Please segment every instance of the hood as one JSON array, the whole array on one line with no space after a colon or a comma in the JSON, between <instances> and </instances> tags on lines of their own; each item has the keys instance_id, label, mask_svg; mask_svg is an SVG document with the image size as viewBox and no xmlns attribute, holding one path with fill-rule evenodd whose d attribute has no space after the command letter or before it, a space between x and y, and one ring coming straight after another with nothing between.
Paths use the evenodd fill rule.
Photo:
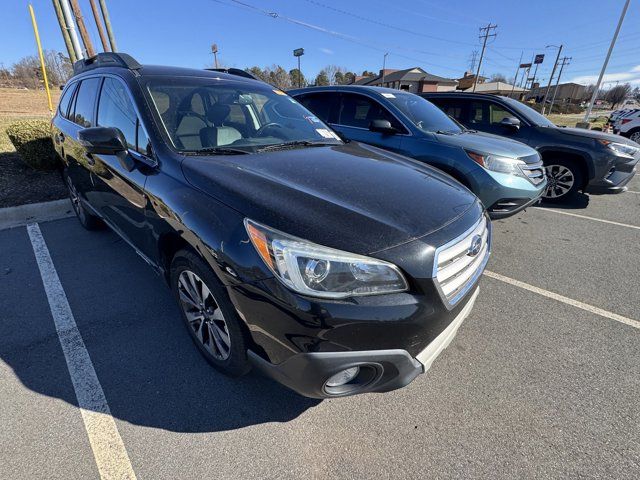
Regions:
<instances>
[{"instance_id":1,"label":"hood","mask_svg":"<svg viewBox=\"0 0 640 480\"><path fill-rule=\"evenodd\" d=\"M456 146L479 153L488 154L512 158L519 158L528 163L533 163L539 160L536 150L520 142L492 134L479 132L465 132L453 135L443 134L435 134L438 141L449 145Z\"/></svg>"},{"instance_id":2,"label":"hood","mask_svg":"<svg viewBox=\"0 0 640 480\"><path fill-rule=\"evenodd\" d=\"M366 254L400 244L434 232L456 220L471 208L482 209L474 195L450 177L424 164L367 145L351 142L347 144L231 156L191 156L183 158L182 167L186 179L197 188L252 219L277 229L319 244L361 254Z\"/></svg>"},{"instance_id":3,"label":"hood","mask_svg":"<svg viewBox=\"0 0 640 480\"><path fill-rule=\"evenodd\" d=\"M636 143L620 135L601 132L601 131L578 128L562 127L557 127L558 131L568 135L586 138L592 138L596 140L607 140L607 141L625 144L638 147Z\"/></svg>"}]
</instances>

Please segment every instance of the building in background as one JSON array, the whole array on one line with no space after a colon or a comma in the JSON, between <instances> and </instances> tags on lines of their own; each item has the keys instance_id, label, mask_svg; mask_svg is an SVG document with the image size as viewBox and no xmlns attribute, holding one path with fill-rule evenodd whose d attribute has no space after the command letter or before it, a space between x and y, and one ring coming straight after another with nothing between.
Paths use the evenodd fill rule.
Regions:
<instances>
[{"instance_id":1,"label":"building in background","mask_svg":"<svg viewBox=\"0 0 640 480\"><path fill-rule=\"evenodd\" d=\"M458 83L457 90L465 90L473 87L474 82L476 75L470 71L466 71L463 77L457 79ZM484 83L488 77L478 76L478 84Z\"/></svg>"},{"instance_id":2,"label":"building in background","mask_svg":"<svg viewBox=\"0 0 640 480\"><path fill-rule=\"evenodd\" d=\"M413 93L454 91L459 83L456 80L437 76L429 73L418 67L401 70L395 70L389 69L381 70L377 76L371 77L363 77L357 78L354 84L359 85L375 86L392 88L407 91Z\"/></svg>"},{"instance_id":3,"label":"building in background","mask_svg":"<svg viewBox=\"0 0 640 480\"><path fill-rule=\"evenodd\" d=\"M558 92L555 96L555 104L565 104L569 103L574 104L578 104L588 99L587 88L583 85L569 82L558 85ZM541 102L544 97L546 89L546 86L539 86L536 88L532 88L525 96L525 101L534 101L537 103ZM555 85L552 85L549 92L548 99L554 98L555 89L556 89Z\"/></svg>"},{"instance_id":4,"label":"building in background","mask_svg":"<svg viewBox=\"0 0 640 480\"><path fill-rule=\"evenodd\" d=\"M493 94L505 96L510 96L514 98L520 98L521 94L526 91L524 89L504 82L484 82L476 85L475 93ZM468 88L464 90L467 92L473 92L473 84Z\"/></svg>"}]
</instances>

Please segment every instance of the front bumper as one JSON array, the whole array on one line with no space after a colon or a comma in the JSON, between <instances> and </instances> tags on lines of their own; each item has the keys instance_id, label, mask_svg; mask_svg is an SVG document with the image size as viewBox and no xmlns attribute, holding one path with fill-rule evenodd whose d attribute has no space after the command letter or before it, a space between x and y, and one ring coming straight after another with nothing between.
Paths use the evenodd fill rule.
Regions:
<instances>
[{"instance_id":1,"label":"front bumper","mask_svg":"<svg viewBox=\"0 0 640 480\"><path fill-rule=\"evenodd\" d=\"M301 353L292 356L280 364L272 364L254 352L248 351L249 357L254 366L264 374L304 396L315 398L330 398L370 392L385 392L404 387L430 368L434 361L451 342L457 333L460 326L472 310L479 291L478 286L451 323L419 353L414 358L405 349L395 349L360 351L322 352ZM332 376L341 371L356 366L360 367L360 373L356 378L343 387L331 390L324 384Z\"/></svg>"},{"instance_id":2,"label":"front bumper","mask_svg":"<svg viewBox=\"0 0 640 480\"><path fill-rule=\"evenodd\" d=\"M634 159L624 160L617 160L617 162L610 166L605 177L598 180L592 180L585 189L585 192L596 194L614 194L623 192L627 190L626 186L631 180L637 172L637 165L640 160L640 153Z\"/></svg>"},{"instance_id":3,"label":"front bumper","mask_svg":"<svg viewBox=\"0 0 640 480\"><path fill-rule=\"evenodd\" d=\"M491 219L507 218L538 202L543 194L547 184L546 180L536 185L524 178L518 176L485 170L478 167L469 178L471 189L480 199L487 209Z\"/></svg>"}]
</instances>

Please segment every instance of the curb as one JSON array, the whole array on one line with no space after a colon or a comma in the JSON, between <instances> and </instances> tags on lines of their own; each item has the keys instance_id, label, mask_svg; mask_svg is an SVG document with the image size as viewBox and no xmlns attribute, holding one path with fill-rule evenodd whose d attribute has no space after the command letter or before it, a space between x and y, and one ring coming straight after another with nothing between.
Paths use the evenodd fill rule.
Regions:
<instances>
[{"instance_id":1,"label":"curb","mask_svg":"<svg viewBox=\"0 0 640 480\"><path fill-rule=\"evenodd\" d=\"M69 217L75 214L69 199L63 199L54 201L22 205L14 207L0 208L0 230L26 225L30 223L51 221Z\"/></svg>"}]
</instances>

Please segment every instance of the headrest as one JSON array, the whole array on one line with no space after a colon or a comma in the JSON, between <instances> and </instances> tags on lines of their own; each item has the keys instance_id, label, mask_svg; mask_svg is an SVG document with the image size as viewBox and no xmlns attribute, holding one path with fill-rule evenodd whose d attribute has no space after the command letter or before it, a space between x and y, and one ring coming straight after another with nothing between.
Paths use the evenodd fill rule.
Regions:
<instances>
[{"instance_id":1,"label":"headrest","mask_svg":"<svg viewBox=\"0 0 640 480\"><path fill-rule=\"evenodd\" d=\"M228 116L230 112L230 106L223 104L213 104L209 109L207 115L207 119L215 125L221 125Z\"/></svg>"}]
</instances>

